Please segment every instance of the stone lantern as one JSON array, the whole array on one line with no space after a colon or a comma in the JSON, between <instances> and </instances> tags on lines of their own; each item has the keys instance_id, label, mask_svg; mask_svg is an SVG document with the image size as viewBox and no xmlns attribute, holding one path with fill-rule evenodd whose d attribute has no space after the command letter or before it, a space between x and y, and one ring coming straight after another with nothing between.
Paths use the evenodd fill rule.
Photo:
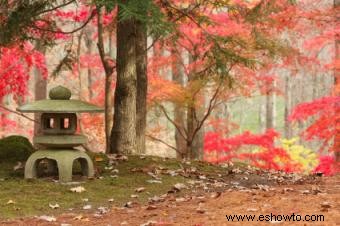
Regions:
<instances>
[{"instance_id":1,"label":"stone lantern","mask_svg":"<svg viewBox=\"0 0 340 226\"><path fill-rule=\"evenodd\" d=\"M21 112L42 113L40 122L42 134L34 136L33 141L34 144L38 144L41 148L32 154L28 159L25 166L25 179L33 178L37 177L37 173L38 165L41 160L47 159L51 167L57 167L59 174L59 180L63 182L68 182L72 180L72 169L74 161L78 160L81 166L82 174L88 177L94 177L94 172L93 163L90 157L84 152L76 149L75 147L85 144L87 140L85 136L81 134L76 134L77 124L77 117L76 113L93 112L103 112L104 109L89 103L78 100L70 99L71 95L71 91L64 87L58 86L50 90L49 95L50 99L41 100L21 106L17 110Z\"/></svg>"}]
</instances>

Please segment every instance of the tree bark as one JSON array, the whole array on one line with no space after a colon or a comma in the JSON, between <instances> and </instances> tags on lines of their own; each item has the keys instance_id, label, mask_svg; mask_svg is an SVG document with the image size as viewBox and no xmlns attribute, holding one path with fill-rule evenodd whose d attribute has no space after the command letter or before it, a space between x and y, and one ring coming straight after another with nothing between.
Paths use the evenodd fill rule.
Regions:
<instances>
[{"instance_id":1,"label":"tree bark","mask_svg":"<svg viewBox=\"0 0 340 226\"><path fill-rule=\"evenodd\" d=\"M199 93L203 90L196 90L192 93L196 93L188 103L187 114L187 125L186 154L186 158L193 159L198 159L203 156L204 132L204 128L203 126L195 133L198 127L199 122L203 121L205 107L204 106L204 99L200 105L196 104L200 101L200 97L205 98ZM197 77L193 71L192 74L188 76L188 85L190 85L190 82L195 82L197 79ZM193 56L189 55L189 62L194 62Z\"/></svg>"},{"instance_id":2,"label":"tree bark","mask_svg":"<svg viewBox=\"0 0 340 226\"><path fill-rule=\"evenodd\" d=\"M101 8L97 8L98 12L97 17L98 39L98 44L97 44L101 59L105 72L105 110L104 114L105 126L105 134L106 148L105 153L110 153L111 137L111 130L113 123L113 92L111 88L112 83L113 79L114 66L114 62L111 58L111 57L106 55L105 53L103 35L103 29L102 14L102 10ZM112 40L111 37L109 37L109 45L111 48L111 44Z\"/></svg>"},{"instance_id":3,"label":"tree bark","mask_svg":"<svg viewBox=\"0 0 340 226\"><path fill-rule=\"evenodd\" d=\"M314 100L318 98L319 96L319 84L318 77L317 73L313 72L312 77L312 100Z\"/></svg>"},{"instance_id":4,"label":"tree bark","mask_svg":"<svg viewBox=\"0 0 340 226\"><path fill-rule=\"evenodd\" d=\"M44 77L43 79L41 72L36 68L35 67L33 71L34 75L34 97L35 101L45 99L47 98L47 81ZM41 134L41 129L40 124L36 123L34 123L34 133L32 134L36 135ZM45 54L46 48L38 41L36 45L36 49L41 52ZM41 113L35 113L34 116L34 120L39 121L40 121L41 115Z\"/></svg>"},{"instance_id":5,"label":"tree bark","mask_svg":"<svg viewBox=\"0 0 340 226\"><path fill-rule=\"evenodd\" d=\"M117 79L114 100L114 116L113 125L111 133L110 149L111 153L123 153L127 154L136 152L136 105L137 87L136 64L136 49L135 47L136 43L135 20L134 18L130 18L122 20L121 16L122 10L122 5L118 6L117 39L117 55L116 59L117 71ZM128 4L130 0L122 1L122 4Z\"/></svg>"},{"instance_id":6,"label":"tree bark","mask_svg":"<svg viewBox=\"0 0 340 226\"><path fill-rule=\"evenodd\" d=\"M285 101L284 112L284 134L287 139L291 138L292 136L292 129L290 121L288 119L291 109L292 106L291 95L292 88L289 74L286 74L285 77L285 90L284 97Z\"/></svg>"},{"instance_id":7,"label":"tree bark","mask_svg":"<svg viewBox=\"0 0 340 226\"><path fill-rule=\"evenodd\" d=\"M87 53L88 55L92 55L94 46L94 44L93 40L91 36L92 36L92 32L86 30L84 38L85 38L85 42L87 49ZM91 101L93 97L92 84L93 83L92 78L92 71L91 67L88 66L87 72L88 84L88 93L89 91L88 97L89 101Z\"/></svg>"},{"instance_id":8,"label":"tree bark","mask_svg":"<svg viewBox=\"0 0 340 226\"><path fill-rule=\"evenodd\" d=\"M147 86L148 82L147 75L147 29L146 24L140 21L136 21L136 61L137 83L137 88L136 111L136 135L137 149L137 153L141 154L145 153L145 145L146 139L145 141L145 136L147 117Z\"/></svg>"},{"instance_id":9,"label":"tree bark","mask_svg":"<svg viewBox=\"0 0 340 226\"><path fill-rule=\"evenodd\" d=\"M193 149L192 158L201 160L203 159L204 145L204 138L205 130L203 125L202 128L198 130L198 131L195 136L192 143ZM202 107L196 108L196 113L199 121L201 121L202 120L204 116L204 112L205 108L204 106L205 104L203 99L203 103L199 106L203 106ZM196 127L198 126L197 124Z\"/></svg>"},{"instance_id":10,"label":"tree bark","mask_svg":"<svg viewBox=\"0 0 340 226\"><path fill-rule=\"evenodd\" d=\"M295 106L304 102L305 101L306 101L304 97L304 85L305 87L304 78L304 74L299 74L298 73L297 82L297 88L296 93L297 91L296 99L297 97L297 104L296 102ZM299 133L304 130L304 126L305 122L306 121L300 120L298 122ZM300 139L299 142L301 144L303 144L303 139ZM301 72L303 73L303 71Z\"/></svg>"},{"instance_id":11,"label":"tree bark","mask_svg":"<svg viewBox=\"0 0 340 226\"><path fill-rule=\"evenodd\" d=\"M265 96L261 96L259 108L259 125L260 131L261 133L265 132L266 124L266 98Z\"/></svg>"},{"instance_id":12,"label":"tree bark","mask_svg":"<svg viewBox=\"0 0 340 226\"><path fill-rule=\"evenodd\" d=\"M181 155L181 153L185 153L186 149L186 141L184 137L180 134L185 134L184 129L185 131L185 120L186 120L185 116L186 112L182 104L180 103L174 103L174 121L178 126L178 128L175 128L175 135L176 149L178 150L177 154L177 158L181 159L181 158L185 157ZM180 53L176 53L174 50L171 54L175 56L175 60L172 63L172 80L176 83L184 87L184 73L181 66L181 58ZM182 131L177 131L180 130Z\"/></svg>"},{"instance_id":13,"label":"tree bark","mask_svg":"<svg viewBox=\"0 0 340 226\"><path fill-rule=\"evenodd\" d=\"M82 30L78 37L77 54L77 67L79 79L79 90L78 95L80 100L84 100L83 93L82 75L82 72L80 63L81 47L82 38L84 33L83 34L83 30Z\"/></svg>"},{"instance_id":14,"label":"tree bark","mask_svg":"<svg viewBox=\"0 0 340 226\"><path fill-rule=\"evenodd\" d=\"M106 145L106 153L109 153L110 151L110 138L111 130L113 123L113 91L111 88L112 83L113 79L113 71L112 69L112 73L106 74L105 81L105 117L104 115L105 121L105 125Z\"/></svg>"},{"instance_id":15,"label":"tree bark","mask_svg":"<svg viewBox=\"0 0 340 226\"><path fill-rule=\"evenodd\" d=\"M266 129L269 129L274 128L274 100L272 90L271 90L267 93L266 98Z\"/></svg>"},{"instance_id":16,"label":"tree bark","mask_svg":"<svg viewBox=\"0 0 340 226\"><path fill-rule=\"evenodd\" d=\"M194 122L194 115L195 109L193 105L194 105L193 103L189 103L189 105L187 111L187 134L186 145L185 158L189 159L193 159L194 157L193 142L194 138L193 135L195 127Z\"/></svg>"}]
</instances>

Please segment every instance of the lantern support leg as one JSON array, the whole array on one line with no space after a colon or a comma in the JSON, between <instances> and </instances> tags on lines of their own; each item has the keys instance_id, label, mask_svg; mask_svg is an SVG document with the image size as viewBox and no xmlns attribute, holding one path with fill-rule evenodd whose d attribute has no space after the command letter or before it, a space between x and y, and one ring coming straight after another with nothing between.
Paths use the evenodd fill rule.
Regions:
<instances>
[{"instance_id":1,"label":"lantern support leg","mask_svg":"<svg viewBox=\"0 0 340 226\"><path fill-rule=\"evenodd\" d=\"M88 156L83 156L83 157L78 159L80 163L82 172L83 175L89 177L94 177L94 169L92 161Z\"/></svg>"},{"instance_id":2,"label":"lantern support leg","mask_svg":"<svg viewBox=\"0 0 340 226\"><path fill-rule=\"evenodd\" d=\"M37 165L39 161L39 156L36 155L36 153L33 153L28 159L26 162L25 167L25 178L28 179L36 178L37 176Z\"/></svg>"},{"instance_id":3,"label":"lantern support leg","mask_svg":"<svg viewBox=\"0 0 340 226\"><path fill-rule=\"evenodd\" d=\"M84 152L74 149L70 150L39 150L33 153L29 158L26 163L25 170L25 178L28 179L37 177L37 165L41 159L56 160L59 174L59 181L64 182L68 182L72 181L72 172L73 164L75 160L79 160L81 166L82 174L88 177L94 177L94 170L93 163L90 157Z\"/></svg>"},{"instance_id":4,"label":"lantern support leg","mask_svg":"<svg viewBox=\"0 0 340 226\"><path fill-rule=\"evenodd\" d=\"M72 172L73 160L64 161L57 160L58 169L59 175L59 181L64 182L68 182L72 181Z\"/></svg>"}]
</instances>

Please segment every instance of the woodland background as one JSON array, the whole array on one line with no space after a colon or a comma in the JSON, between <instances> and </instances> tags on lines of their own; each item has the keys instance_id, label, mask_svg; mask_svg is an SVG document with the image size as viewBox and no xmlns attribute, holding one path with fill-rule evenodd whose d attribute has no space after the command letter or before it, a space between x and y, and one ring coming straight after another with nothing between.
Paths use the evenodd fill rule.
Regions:
<instances>
[{"instance_id":1,"label":"woodland background","mask_svg":"<svg viewBox=\"0 0 340 226\"><path fill-rule=\"evenodd\" d=\"M329 0L314 0L292 1L279 0L239 1L162 0L90 1L13 1L1 0L0 9L0 116L0 137L19 134L32 138L33 134L39 133L39 126L30 119L38 120L40 116L27 114L30 120L15 112L17 106L36 100L47 98L48 90L57 85L64 85L72 90L73 98L91 102L105 107L105 115L82 114L79 130L89 137L87 148L97 152L146 154L182 158L196 158L214 162L241 160L263 168L308 172L321 169L328 173L335 173L330 166L335 161L334 152L339 151L339 15L338 1Z\"/></svg>"}]
</instances>

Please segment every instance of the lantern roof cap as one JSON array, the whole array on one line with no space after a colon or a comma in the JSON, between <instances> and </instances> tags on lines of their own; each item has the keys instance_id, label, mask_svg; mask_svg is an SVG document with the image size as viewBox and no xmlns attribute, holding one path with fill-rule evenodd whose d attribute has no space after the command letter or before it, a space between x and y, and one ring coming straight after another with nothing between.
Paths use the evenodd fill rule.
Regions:
<instances>
[{"instance_id":1,"label":"lantern roof cap","mask_svg":"<svg viewBox=\"0 0 340 226\"><path fill-rule=\"evenodd\" d=\"M103 112L104 110L103 108L87 102L79 100L71 99L71 91L67 88L62 86L58 86L51 89L49 93L50 99L39 100L34 102L23 105L17 108L18 111L23 112L39 112L44 113L42 112L49 113L71 113L94 112Z\"/></svg>"},{"instance_id":2,"label":"lantern roof cap","mask_svg":"<svg viewBox=\"0 0 340 226\"><path fill-rule=\"evenodd\" d=\"M51 100L69 100L71 97L71 91L67 88L59 85L59 86L52 88L49 92L49 96Z\"/></svg>"}]
</instances>

